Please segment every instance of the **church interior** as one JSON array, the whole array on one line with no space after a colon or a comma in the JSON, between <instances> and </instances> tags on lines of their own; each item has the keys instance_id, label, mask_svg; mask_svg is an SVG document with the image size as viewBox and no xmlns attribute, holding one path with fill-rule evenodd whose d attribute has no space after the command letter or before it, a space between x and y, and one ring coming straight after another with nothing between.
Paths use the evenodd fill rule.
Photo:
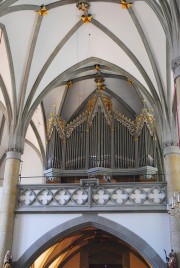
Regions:
<instances>
[{"instance_id":1,"label":"church interior","mask_svg":"<svg viewBox=\"0 0 180 268\"><path fill-rule=\"evenodd\" d=\"M180 0L0 0L0 267L31 268L178 268L180 264Z\"/></svg>"}]
</instances>

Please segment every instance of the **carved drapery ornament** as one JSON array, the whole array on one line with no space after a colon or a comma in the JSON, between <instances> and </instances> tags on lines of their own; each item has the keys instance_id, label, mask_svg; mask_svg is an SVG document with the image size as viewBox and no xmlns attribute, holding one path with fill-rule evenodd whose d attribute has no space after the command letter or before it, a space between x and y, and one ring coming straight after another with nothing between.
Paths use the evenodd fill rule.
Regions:
<instances>
[{"instance_id":1,"label":"carved drapery ornament","mask_svg":"<svg viewBox=\"0 0 180 268\"><path fill-rule=\"evenodd\" d=\"M12 260L12 256L10 251L7 251L7 252L4 258L3 268L10 268L11 266Z\"/></svg>"},{"instance_id":2,"label":"carved drapery ornament","mask_svg":"<svg viewBox=\"0 0 180 268\"><path fill-rule=\"evenodd\" d=\"M167 267L170 268L178 268L178 263L176 254L173 249L172 251L171 249L171 251L167 257L167 254L165 250L164 249L165 253L167 262Z\"/></svg>"},{"instance_id":3,"label":"carved drapery ornament","mask_svg":"<svg viewBox=\"0 0 180 268\"><path fill-rule=\"evenodd\" d=\"M172 62L172 67L173 73L177 67L180 66L180 56L178 57L173 59Z\"/></svg>"}]
</instances>

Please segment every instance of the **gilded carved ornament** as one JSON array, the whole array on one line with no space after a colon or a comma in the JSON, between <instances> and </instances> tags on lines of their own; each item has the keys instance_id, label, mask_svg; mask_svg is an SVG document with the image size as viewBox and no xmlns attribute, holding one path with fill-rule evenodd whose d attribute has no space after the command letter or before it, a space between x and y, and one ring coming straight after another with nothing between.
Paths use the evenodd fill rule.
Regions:
<instances>
[{"instance_id":1,"label":"gilded carved ornament","mask_svg":"<svg viewBox=\"0 0 180 268\"><path fill-rule=\"evenodd\" d=\"M132 136L135 134L135 122L130 119L124 115L120 113L119 113L116 111L114 111L114 119L115 119L126 127L127 127L127 128Z\"/></svg>"},{"instance_id":2,"label":"gilded carved ornament","mask_svg":"<svg viewBox=\"0 0 180 268\"><path fill-rule=\"evenodd\" d=\"M49 120L48 119L47 128L47 140L50 140L51 137L53 132L54 128L55 127L61 139L64 140L65 138L64 131L65 125L65 121L62 119L60 117L56 112L56 105L54 105L54 113L51 114L50 116L51 116Z\"/></svg>"},{"instance_id":3,"label":"gilded carved ornament","mask_svg":"<svg viewBox=\"0 0 180 268\"><path fill-rule=\"evenodd\" d=\"M76 5L78 9L79 10L84 13L83 14L81 17L81 21L82 19L83 23L87 23L91 22L92 18L91 14L88 13L89 7L90 9L90 4L88 0L78 0Z\"/></svg>"},{"instance_id":4,"label":"gilded carved ornament","mask_svg":"<svg viewBox=\"0 0 180 268\"><path fill-rule=\"evenodd\" d=\"M134 5L132 3L128 3L124 0L121 0L120 2L122 9L128 9Z\"/></svg>"},{"instance_id":5,"label":"gilded carved ornament","mask_svg":"<svg viewBox=\"0 0 180 268\"><path fill-rule=\"evenodd\" d=\"M47 134L48 140L50 139L55 126L59 135L64 142L66 138L69 138L74 130L75 129L84 122L87 121L87 130L91 126L96 113L100 107L102 111L109 126L112 128L112 118L113 118L125 126L129 131L132 136L134 136L134 140L137 141L140 134L145 123L147 127L151 136L155 137L154 133L155 127L155 120L153 116L150 112L145 106L145 102L143 99L144 106L140 114L136 116L135 120L133 121L129 118L122 114L117 112L112 109L112 102L111 98L103 93L106 87L104 83L104 79L101 73L99 65L94 66L97 72L95 79L96 87L97 89L93 97L89 100L87 108L85 112L76 118L68 124L65 123L56 112L56 105L54 105L54 112L51 116L47 125ZM73 85L72 81L70 81L65 85L69 88Z\"/></svg>"},{"instance_id":6,"label":"gilded carved ornament","mask_svg":"<svg viewBox=\"0 0 180 268\"><path fill-rule=\"evenodd\" d=\"M87 120L87 112L83 113L83 114L79 116L71 122L70 123L66 125L65 132L66 139L67 138L69 138L74 130L76 128L80 125L85 121Z\"/></svg>"},{"instance_id":7,"label":"gilded carved ornament","mask_svg":"<svg viewBox=\"0 0 180 268\"><path fill-rule=\"evenodd\" d=\"M83 15L82 14L81 19L83 23L87 23L91 22L92 18L93 17L89 14L87 15Z\"/></svg>"},{"instance_id":8,"label":"gilded carved ornament","mask_svg":"<svg viewBox=\"0 0 180 268\"><path fill-rule=\"evenodd\" d=\"M44 16L48 14L48 13L47 9L45 5L43 5L41 6L39 11L36 11L37 14L41 16Z\"/></svg>"},{"instance_id":9,"label":"gilded carved ornament","mask_svg":"<svg viewBox=\"0 0 180 268\"><path fill-rule=\"evenodd\" d=\"M105 117L108 124L111 125L112 121L111 108L111 99L103 94L101 90L99 89L97 89L96 93L95 98L93 97L89 102L88 108L89 114L88 121L88 125L89 127L92 123L93 119L95 115L98 110L98 107L102 107L101 108L103 112Z\"/></svg>"},{"instance_id":10,"label":"gilded carved ornament","mask_svg":"<svg viewBox=\"0 0 180 268\"><path fill-rule=\"evenodd\" d=\"M98 110L100 106L107 122L111 126L112 124L112 118L113 118L125 126L129 131L131 135L135 137L135 140L138 140L138 136L142 133L141 132L145 123L147 127L151 136L155 137L154 133L155 127L155 120L153 116L147 108L143 108L140 114L136 116L134 121L122 114L116 111L112 111L112 104L111 99L103 94L101 90L97 90L94 97L90 100L86 111L68 124L63 120L54 112L51 116L47 125L48 140L50 139L55 126L59 135L62 140L69 138L74 130L75 129L84 122L87 121L87 125L90 127L93 121L95 115Z\"/></svg>"},{"instance_id":11,"label":"gilded carved ornament","mask_svg":"<svg viewBox=\"0 0 180 268\"><path fill-rule=\"evenodd\" d=\"M153 116L148 110L149 109L143 108L140 114L136 117L135 122L135 131L138 137L141 133L142 129L144 125L145 122L146 124L148 129L151 136L154 136L155 122L155 120Z\"/></svg>"}]
</instances>

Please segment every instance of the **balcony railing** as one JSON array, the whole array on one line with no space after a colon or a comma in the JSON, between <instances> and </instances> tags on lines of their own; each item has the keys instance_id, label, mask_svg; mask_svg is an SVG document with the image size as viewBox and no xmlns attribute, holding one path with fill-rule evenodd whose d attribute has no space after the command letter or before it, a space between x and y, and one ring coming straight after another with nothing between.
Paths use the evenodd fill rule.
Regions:
<instances>
[{"instance_id":1,"label":"balcony railing","mask_svg":"<svg viewBox=\"0 0 180 268\"><path fill-rule=\"evenodd\" d=\"M151 183L132 182L128 183L113 183L99 184L99 180L81 180L81 184L53 184L31 185L19 185L19 191L16 211L17 213L44 212L62 212L71 211L75 212L86 211L115 211L130 212L150 211L148 212L166 211L166 183L155 182Z\"/></svg>"}]
</instances>

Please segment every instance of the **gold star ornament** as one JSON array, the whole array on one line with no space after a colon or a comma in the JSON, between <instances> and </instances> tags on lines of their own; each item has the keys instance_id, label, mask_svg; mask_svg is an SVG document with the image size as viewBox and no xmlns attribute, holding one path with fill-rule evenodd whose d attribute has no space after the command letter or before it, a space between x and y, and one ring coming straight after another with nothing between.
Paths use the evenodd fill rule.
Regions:
<instances>
[{"instance_id":1,"label":"gold star ornament","mask_svg":"<svg viewBox=\"0 0 180 268\"><path fill-rule=\"evenodd\" d=\"M125 2L127 1L121 0L120 4L121 4L122 9L130 9L128 8L132 7L132 5L134 4L130 3Z\"/></svg>"},{"instance_id":2,"label":"gold star ornament","mask_svg":"<svg viewBox=\"0 0 180 268\"><path fill-rule=\"evenodd\" d=\"M92 19L92 17L89 13L88 15L82 15L81 18L82 22L83 20L83 23L90 23Z\"/></svg>"},{"instance_id":3,"label":"gold star ornament","mask_svg":"<svg viewBox=\"0 0 180 268\"><path fill-rule=\"evenodd\" d=\"M73 84L72 81L68 81L66 85L66 86L68 89L72 87Z\"/></svg>"},{"instance_id":4,"label":"gold star ornament","mask_svg":"<svg viewBox=\"0 0 180 268\"><path fill-rule=\"evenodd\" d=\"M36 11L38 15L39 14L40 16L44 16L48 14L48 12L45 5L41 6L41 9L38 11Z\"/></svg>"}]
</instances>

